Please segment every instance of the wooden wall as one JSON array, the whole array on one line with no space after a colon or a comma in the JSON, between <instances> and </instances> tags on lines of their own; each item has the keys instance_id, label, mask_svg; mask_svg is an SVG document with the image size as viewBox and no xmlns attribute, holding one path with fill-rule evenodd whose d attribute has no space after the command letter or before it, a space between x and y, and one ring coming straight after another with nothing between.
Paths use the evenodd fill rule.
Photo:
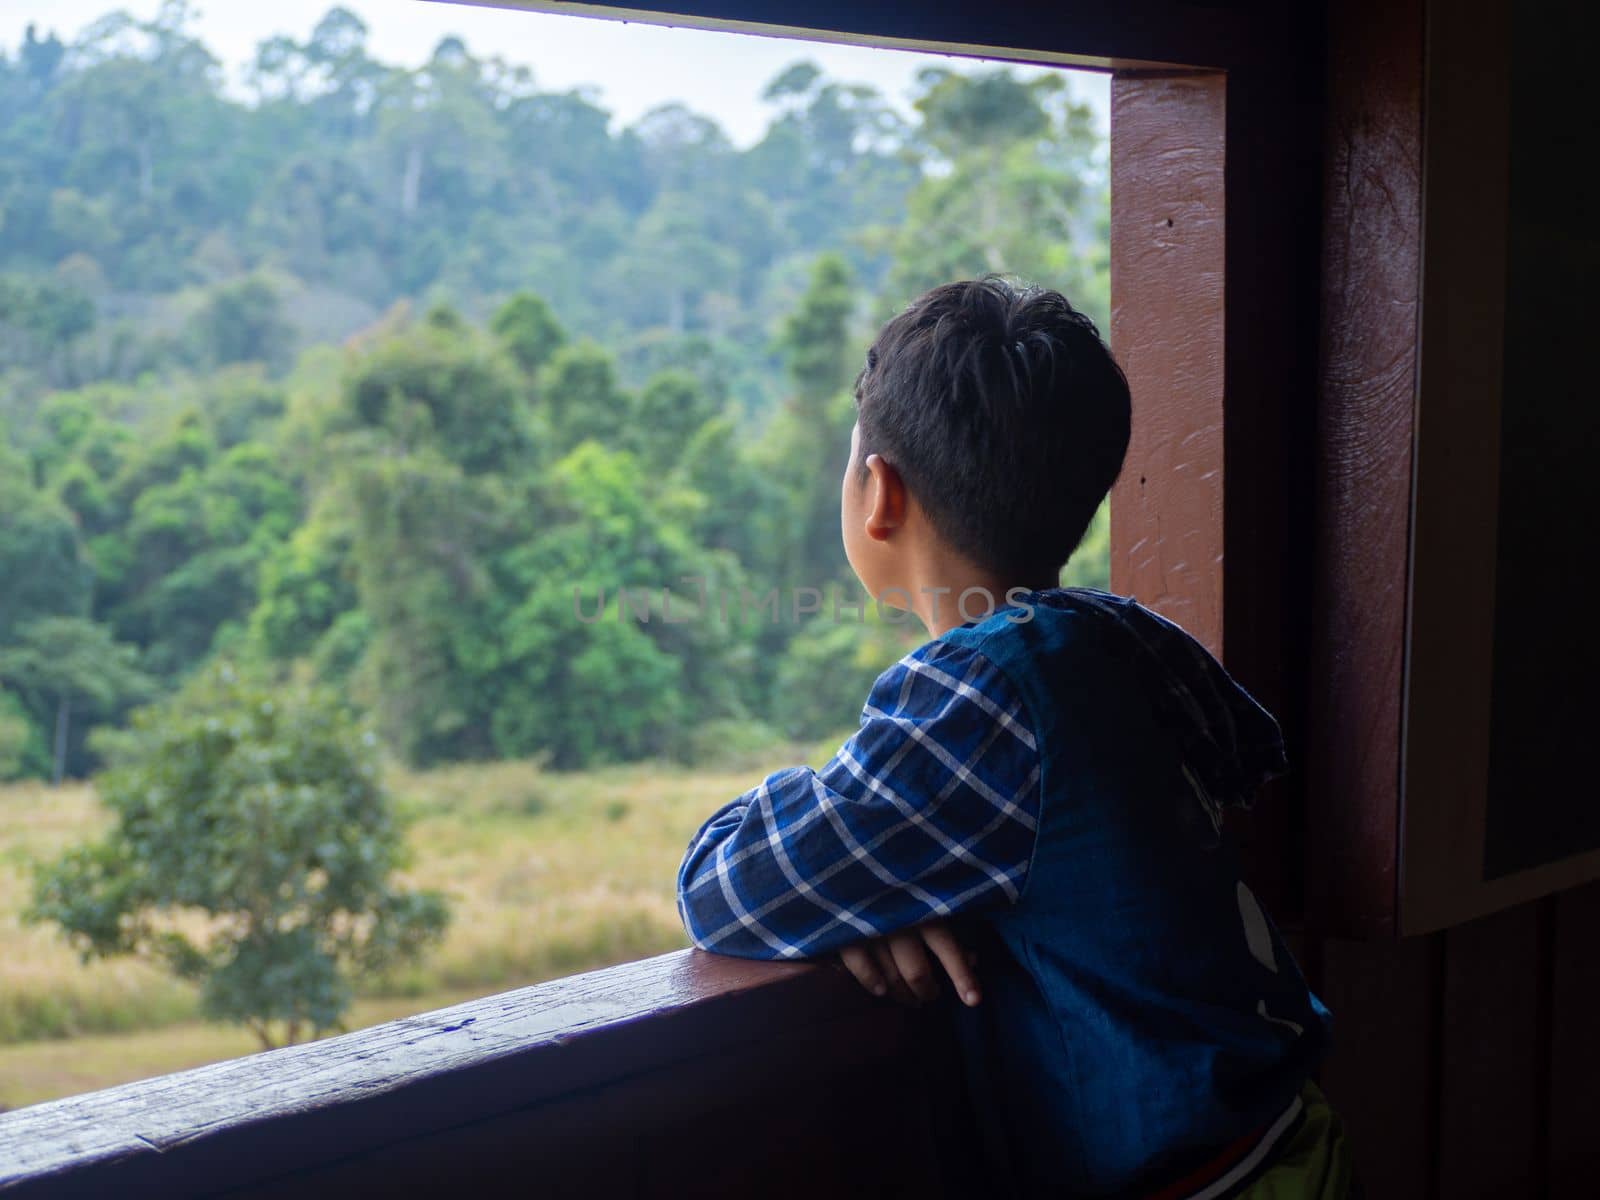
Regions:
<instances>
[{"instance_id":1,"label":"wooden wall","mask_svg":"<svg viewBox=\"0 0 1600 1200\"><path fill-rule=\"evenodd\" d=\"M1454 685L1441 673L1433 696L1484 688L1486 668L1443 635L1450 624L1432 606L1462 601L1463 574L1438 574L1439 597L1424 604L1412 594L1415 539L1436 533L1493 546L1494 522L1468 519L1464 502L1483 482L1434 472L1447 488L1432 499L1441 524L1419 530L1412 522L1418 437L1469 434L1484 382L1497 393L1501 379L1456 381L1446 340L1479 314L1463 301L1505 277L1504 187L1506 82L1502 49L1510 7L1501 0L1456 5L1449 22L1417 0L1356 0L1328 5L1321 290L1323 308L1317 427L1317 504L1305 862L1310 926L1363 938L1308 935L1305 965L1336 1019L1336 1048L1324 1071L1325 1088L1346 1117L1369 1195L1380 1197L1580 1197L1600 1194L1600 1041L1591 1018L1600 1008L1600 883L1560 892L1419 936L1400 937L1406 862L1445 850L1437 841L1403 845L1405 805L1448 813L1460 798L1441 773L1403 772L1408 732L1416 755L1480 750L1465 724L1435 710L1405 712L1409 644L1419 632L1432 639L1437 671L1474 671ZM1433 308L1434 338L1422 338L1424 298ZM1564 303L1589 304L1569 282ZM1451 154L1474 159L1474 167L1451 169ZM1428 898L1428 909L1444 912L1452 898ZM1549 704L1567 704L1572 693L1550 693ZM1436 223L1428 261L1424 229Z\"/></svg>"},{"instance_id":2,"label":"wooden wall","mask_svg":"<svg viewBox=\"0 0 1600 1200\"><path fill-rule=\"evenodd\" d=\"M1322 1073L1325 1089L1348 1123L1362 1176L1372 1198L1587 1197L1600 1193L1600 1031L1593 1018L1600 1008L1600 883L1589 886L1515 907L1441 932L1397 940L1322 939L1306 955L1314 984L1335 1014L1336 1049Z\"/></svg>"}]
</instances>

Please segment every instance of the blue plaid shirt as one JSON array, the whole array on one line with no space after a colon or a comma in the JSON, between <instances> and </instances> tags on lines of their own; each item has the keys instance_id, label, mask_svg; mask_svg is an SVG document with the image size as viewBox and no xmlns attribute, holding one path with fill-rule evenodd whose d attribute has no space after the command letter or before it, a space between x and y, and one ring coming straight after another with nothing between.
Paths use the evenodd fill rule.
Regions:
<instances>
[{"instance_id":1,"label":"blue plaid shirt","mask_svg":"<svg viewBox=\"0 0 1600 1200\"><path fill-rule=\"evenodd\" d=\"M1033 853L1040 809L1040 751L1019 699L1005 677L983 654L937 639L912 652L879 677L866 703L859 729L820 771L800 767L779 771L713 814L694 835L678 875L678 907L686 929L700 948L748 958L785 959L817 955L932 918L1017 901Z\"/></svg>"},{"instance_id":2,"label":"blue plaid shirt","mask_svg":"<svg viewBox=\"0 0 1600 1200\"><path fill-rule=\"evenodd\" d=\"M823 769L780 771L712 816L692 840L679 873L679 912L699 947L758 959L814 956L933 917L969 913L962 934L984 958L984 1004L941 1006L960 1043L988 1195L1124 1194L1166 1186L1246 1142L1265 1155L1297 1112L1297 1096L1328 1042L1329 1017L1241 877L1221 819L1286 765L1277 722L1188 634L1130 599L1080 588L1034 592L1025 621L1005 611L946 633L896 664L874 685L858 731Z\"/></svg>"}]
</instances>

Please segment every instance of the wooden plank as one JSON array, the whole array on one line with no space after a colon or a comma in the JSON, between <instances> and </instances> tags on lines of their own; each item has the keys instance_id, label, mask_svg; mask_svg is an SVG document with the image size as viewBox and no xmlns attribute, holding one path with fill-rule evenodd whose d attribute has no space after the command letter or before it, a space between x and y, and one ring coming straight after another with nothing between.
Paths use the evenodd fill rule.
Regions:
<instances>
[{"instance_id":1,"label":"wooden plank","mask_svg":"<svg viewBox=\"0 0 1600 1200\"><path fill-rule=\"evenodd\" d=\"M1429 23L1428 230L1422 341L1427 348L1418 400L1410 660L1407 683L1403 927L1407 932L1437 928L1586 882L1600 873L1600 853L1576 824L1565 828L1547 803L1519 806L1520 788L1562 786L1559 766L1545 780L1507 779L1504 800L1513 818L1543 811L1543 864L1486 878L1486 828L1494 723L1496 559L1508 268L1511 58L1513 6L1503 0L1440 7ZM1573 387L1573 372L1581 373L1587 322L1525 325L1522 313L1514 326L1533 342L1543 370L1562 363L1548 391ZM1566 188L1572 151L1560 138L1518 141L1517 148L1557 187ZM1567 81L1578 58L1550 57L1524 39L1522 81ZM1506 672L1526 694L1561 694L1547 685L1552 673L1581 685L1587 674L1566 662L1530 682L1525 662ZM1582 475L1561 488L1569 506L1562 523L1582 531L1593 483ZM1535 620L1544 612L1544 590L1525 608L1524 579L1509 591L1507 616ZM1580 306L1587 278L1550 267L1551 286ZM1570 239L1565 257L1593 238L1570 218L1554 227ZM1537 235L1533 241L1534 259L1563 253ZM1587 111L1580 83L1571 83L1569 106ZM1566 39L1564 54L1581 55L1581 39ZM1536 36L1548 37L1548 26L1534 13ZM1526 371L1513 384L1539 387ZM1515 722L1501 721L1500 734L1515 733ZM1569 433L1581 440L1583 427L1575 420ZM1570 540L1553 543L1564 554Z\"/></svg>"},{"instance_id":2,"label":"wooden plank","mask_svg":"<svg viewBox=\"0 0 1600 1200\"><path fill-rule=\"evenodd\" d=\"M1288 754L1290 774L1268 786L1245 819L1229 819L1252 887L1279 921L1299 921L1304 909L1301 841L1307 766L1305 733L1313 540L1303 535L1313 521L1321 181L1319 147L1322 130L1321 14L1309 7L1285 6L1307 22L1277 62L1230 71L1227 77L1224 444L1223 641L1227 669L1278 718Z\"/></svg>"},{"instance_id":3,"label":"wooden plank","mask_svg":"<svg viewBox=\"0 0 1600 1200\"><path fill-rule=\"evenodd\" d=\"M1483 873L1483 818L1488 778L1499 419L1505 298L1508 161L1508 0L1477 0L1430 8L1426 52L1426 235L1413 478L1411 609L1406 686L1401 929L1420 933L1462 921L1486 910L1478 901Z\"/></svg>"},{"instance_id":4,"label":"wooden plank","mask_svg":"<svg viewBox=\"0 0 1600 1200\"><path fill-rule=\"evenodd\" d=\"M837 1188L855 1179L875 1195L927 1195L936 1183L931 1159L909 1163L884 1145L912 1145L926 1111L905 1086L919 1078L912 1024L899 1013L886 1034L881 1010L869 1005L838 1019L772 1029L759 1045L718 1050L482 1121L449 1126L307 1170L276 1177L237 1194L255 1200L383 1194L495 1194L532 1189L552 1200L609 1195L645 1197L749 1195L754 1178L762 1180L761 1193L787 1197Z\"/></svg>"},{"instance_id":5,"label":"wooden plank","mask_svg":"<svg viewBox=\"0 0 1600 1200\"><path fill-rule=\"evenodd\" d=\"M476 1124L630 1076L719 1052L759 1054L776 1029L800 1029L859 1013L887 1039L901 1018L892 1008L875 1004L839 972L814 966L751 963L690 950L486 998L315 1043L272 1051L0 1115L0 1193L65 1195L135 1190L190 1195L318 1166L462 1125Z\"/></svg>"},{"instance_id":6,"label":"wooden plank","mask_svg":"<svg viewBox=\"0 0 1600 1200\"><path fill-rule=\"evenodd\" d=\"M1224 260L1225 248L1224 174L1225 80L1219 74L1122 74L1113 78L1111 93L1111 344L1129 379L1133 402L1133 431L1123 471L1111 494L1111 587L1174 620L1219 656L1222 652Z\"/></svg>"},{"instance_id":7,"label":"wooden plank","mask_svg":"<svg viewBox=\"0 0 1600 1200\"><path fill-rule=\"evenodd\" d=\"M1287 404L1284 397L1311 396L1315 375L1317 230L1316 112L1321 90L1314 73L1287 68L1310 50L1287 45L1275 68L1216 73L1118 72L1112 85L1112 346L1128 373L1135 406L1129 456L1111 497L1112 587L1177 621L1202 641L1281 721L1297 777L1268 791L1255 812L1230 821L1253 886L1280 919L1294 919L1300 910L1297 841L1301 790L1305 628L1299 616L1309 605L1310 556L1307 540L1292 534L1311 512L1312 404Z\"/></svg>"},{"instance_id":8,"label":"wooden plank","mask_svg":"<svg viewBox=\"0 0 1600 1200\"><path fill-rule=\"evenodd\" d=\"M1600 1058L1600 936L1600 882L1555 897L1552 946L1548 1144L1550 1196L1557 1197L1593 1194L1600 1179Z\"/></svg>"},{"instance_id":9,"label":"wooden plank","mask_svg":"<svg viewBox=\"0 0 1600 1200\"><path fill-rule=\"evenodd\" d=\"M1328 6L1328 72L1322 267L1322 342L1318 407L1313 579L1306 753L1306 841L1318 851L1306 856L1307 921L1328 932L1354 936L1386 935L1395 929L1399 855L1401 698L1404 652L1413 405L1416 385L1421 249L1423 7L1420 0L1359 0Z\"/></svg>"},{"instance_id":10,"label":"wooden plank","mask_svg":"<svg viewBox=\"0 0 1600 1200\"><path fill-rule=\"evenodd\" d=\"M1437 1106L1438 1010L1443 978L1443 934L1433 938L1386 941L1324 940L1320 947L1318 993L1334 1014L1334 1047L1320 1074L1321 1084L1345 1124L1367 1200L1421 1200L1434 1195L1432 1171Z\"/></svg>"},{"instance_id":11,"label":"wooden plank","mask_svg":"<svg viewBox=\"0 0 1600 1200\"><path fill-rule=\"evenodd\" d=\"M1022 3L975 5L958 0L864 4L819 0L800 8L783 0L637 0L624 4L554 0L444 0L457 3L779 37L1101 69L1179 64L1224 68L1278 57L1280 30L1287 17L1278 6L1234 4L1197 7L1172 0L1134 0L1119 4L1040 6Z\"/></svg>"},{"instance_id":12,"label":"wooden plank","mask_svg":"<svg viewBox=\"0 0 1600 1200\"><path fill-rule=\"evenodd\" d=\"M1544 1169L1542 1157L1545 1066L1541 1052L1542 968L1537 906L1530 903L1445 931L1445 978L1441 1024L1439 1136L1436 1148L1440 1196L1466 1200L1538 1195Z\"/></svg>"}]
</instances>

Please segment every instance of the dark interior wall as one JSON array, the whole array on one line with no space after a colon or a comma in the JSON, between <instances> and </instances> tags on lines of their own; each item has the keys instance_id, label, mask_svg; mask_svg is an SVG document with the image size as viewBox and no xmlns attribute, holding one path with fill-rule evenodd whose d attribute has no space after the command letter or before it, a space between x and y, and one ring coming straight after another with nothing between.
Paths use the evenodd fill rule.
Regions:
<instances>
[{"instance_id":1,"label":"dark interior wall","mask_svg":"<svg viewBox=\"0 0 1600 1200\"><path fill-rule=\"evenodd\" d=\"M1372 1198L1587 1198L1600 1192L1600 1093L1600 1031L1592 1017L1600 1008L1600 884L1591 884L1432 934L1395 940L1322 939L1313 950L1320 992L1335 1014L1335 1048L1322 1073L1322 1084L1348 1125L1360 1172Z\"/></svg>"},{"instance_id":2,"label":"dark interior wall","mask_svg":"<svg viewBox=\"0 0 1600 1200\"><path fill-rule=\"evenodd\" d=\"M1310 704L1318 738L1307 811L1310 913L1372 940L1307 936L1307 962L1336 1019L1336 1045L1322 1081L1347 1121L1370 1195L1399 1197L1559 1197L1600 1195L1599 1037L1581 1013L1600 1012L1600 885L1588 885L1420 937L1394 938L1400 887L1401 760L1412 440L1416 435L1424 204L1424 99L1428 71L1465 70L1481 90L1492 75L1459 63L1428 62L1423 1L1331 3L1322 279L1323 331L1318 427L1318 556ZM1592 187L1580 165L1596 143L1581 61L1593 15L1577 6L1488 0L1479 17L1512 23L1510 197L1491 788L1487 837L1489 873L1570 853L1587 845L1595 787L1572 787L1572 749L1583 744L1593 642L1575 646L1561 605L1572 593L1574 554L1599 507L1583 448L1595 448L1594 390L1579 348L1596 263Z\"/></svg>"},{"instance_id":3,"label":"dark interior wall","mask_svg":"<svg viewBox=\"0 0 1600 1200\"><path fill-rule=\"evenodd\" d=\"M1600 41L1600 14L1595 7L1552 0L1520 0L1511 13L1510 170L1504 378L1502 395L1490 778L1484 871L1492 878L1600 846L1600 790L1573 754L1589 738L1595 681L1600 675L1600 640L1584 627L1591 596L1581 580L1592 569L1593 516L1600 511L1600 474L1593 465L1600 448L1600 412L1592 353L1596 282L1600 277L1600 186L1592 159L1600 145L1600 113L1593 101L1586 50Z\"/></svg>"},{"instance_id":4,"label":"dark interior wall","mask_svg":"<svg viewBox=\"0 0 1600 1200\"><path fill-rule=\"evenodd\" d=\"M1326 6L1326 104L1323 115L1320 263L1315 282L1321 308L1315 415L1315 504L1312 521L1299 535L1315 547L1308 643L1301 649L1308 662L1305 812L1307 851L1296 859L1306 881L1307 906L1318 924L1368 936L1392 936L1397 897L1401 730L1414 409L1417 383L1422 241L1422 0L1351 0Z\"/></svg>"}]
</instances>

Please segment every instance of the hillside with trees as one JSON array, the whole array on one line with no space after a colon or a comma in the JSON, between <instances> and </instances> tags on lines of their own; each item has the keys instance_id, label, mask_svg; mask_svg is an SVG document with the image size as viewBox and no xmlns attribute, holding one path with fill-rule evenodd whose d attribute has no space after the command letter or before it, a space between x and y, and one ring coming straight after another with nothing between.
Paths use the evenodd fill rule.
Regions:
<instances>
[{"instance_id":1,"label":"hillside with trees","mask_svg":"<svg viewBox=\"0 0 1600 1200\"><path fill-rule=\"evenodd\" d=\"M358 17L334 7L304 41L279 36L259 46L244 97L225 89L217 59L189 33L186 6L170 2L153 22L107 15L70 45L33 27L0 62L0 778L83 776L114 752L131 710L173 695L218 659L258 683L316 686L372 712L387 751L414 765L532 756L559 768L659 756L693 762L726 746L822 735L850 724L870 680L913 636L904 625L831 618L829 598L805 621L741 605L742 595L855 586L837 544L837 488L852 418L849 388L875 324L930 284L998 269L1062 289L1105 326L1107 299L1104 145L1061 81L980 65L924 71L910 120L878 94L797 61L764 89L770 120L760 141L738 149L713 121L671 102L620 128L586 91L543 92L530 72L446 38L419 69L375 61ZM1103 520L1068 571L1104 582ZM648 591L649 621L618 611Z\"/></svg>"}]
</instances>

